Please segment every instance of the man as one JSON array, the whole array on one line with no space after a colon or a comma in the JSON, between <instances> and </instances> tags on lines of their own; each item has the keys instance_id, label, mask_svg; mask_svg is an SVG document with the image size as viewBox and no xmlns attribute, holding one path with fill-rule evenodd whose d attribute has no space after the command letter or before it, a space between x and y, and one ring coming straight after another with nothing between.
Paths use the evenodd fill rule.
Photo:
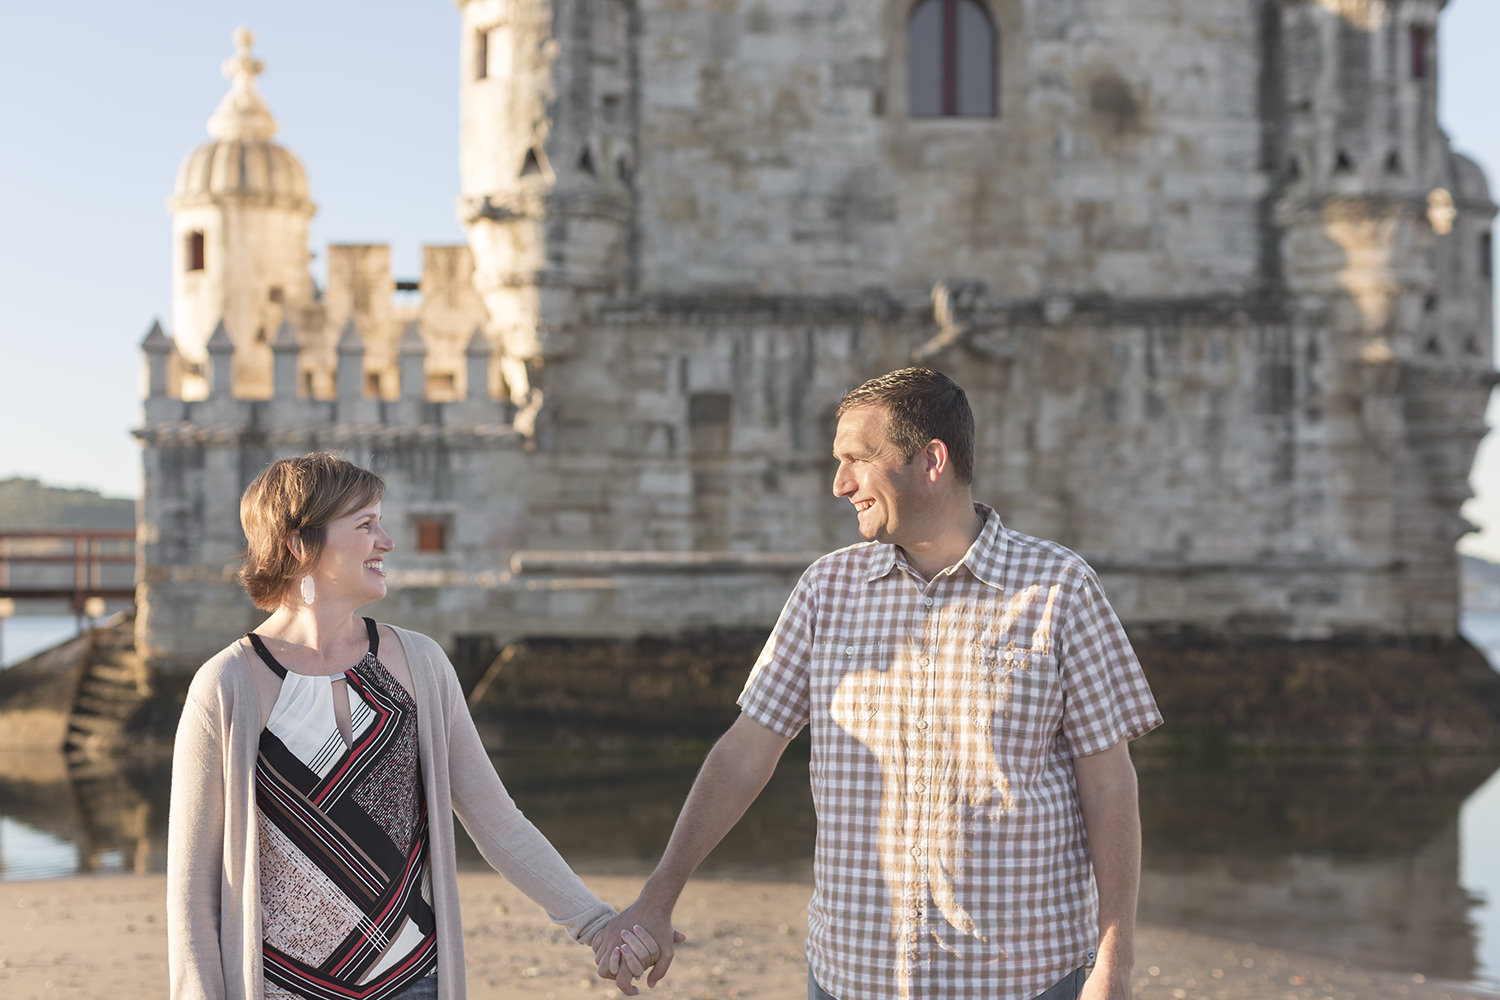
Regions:
<instances>
[{"instance_id":1,"label":"man","mask_svg":"<svg viewBox=\"0 0 1500 1000\"><path fill-rule=\"evenodd\" d=\"M600 973L634 996L628 968L611 951L636 924L671 943L671 912L689 876L760 793L787 744L805 725L811 727L811 778L818 823L808 942L810 1000L937 998L1116 1000L1129 997L1140 846L1136 785L1126 743L1160 724L1160 715L1127 639L1092 570L1069 549L1005 529L994 511L971 500L974 422L964 391L945 375L914 367L873 379L848 393L837 409L835 494L852 502L864 542L824 556L805 571L739 697L742 714L711 751L685 803L663 857L635 903L598 936ZM673 960L667 943L646 981L654 987Z\"/></svg>"}]
</instances>

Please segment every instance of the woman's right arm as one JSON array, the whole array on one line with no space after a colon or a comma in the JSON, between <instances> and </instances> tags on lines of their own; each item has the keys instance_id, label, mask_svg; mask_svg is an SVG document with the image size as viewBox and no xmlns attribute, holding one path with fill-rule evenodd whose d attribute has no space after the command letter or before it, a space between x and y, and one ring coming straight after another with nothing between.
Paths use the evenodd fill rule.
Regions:
<instances>
[{"instance_id":1,"label":"woman's right arm","mask_svg":"<svg viewBox=\"0 0 1500 1000\"><path fill-rule=\"evenodd\" d=\"M217 690L203 691L196 681L188 697L177 731L173 755L168 830L167 871L167 923L171 1000L220 1000L226 996L220 940L220 895L223 882L224 804L224 709Z\"/></svg>"}]
</instances>

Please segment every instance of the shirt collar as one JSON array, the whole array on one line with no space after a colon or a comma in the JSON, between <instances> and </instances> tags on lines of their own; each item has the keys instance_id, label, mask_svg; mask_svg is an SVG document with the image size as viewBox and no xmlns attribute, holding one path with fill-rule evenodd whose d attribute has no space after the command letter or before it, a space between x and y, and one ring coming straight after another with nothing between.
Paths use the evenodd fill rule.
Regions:
<instances>
[{"instance_id":1,"label":"shirt collar","mask_svg":"<svg viewBox=\"0 0 1500 1000\"><path fill-rule=\"evenodd\" d=\"M961 561L978 580L996 589L1003 589L1004 572L1008 556L1008 533L996 512L989 506L979 503L974 503L975 510L984 523L981 533Z\"/></svg>"},{"instance_id":2,"label":"shirt collar","mask_svg":"<svg viewBox=\"0 0 1500 1000\"><path fill-rule=\"evenodd\" d=\"M996 512L987 505L975 502L974 509L983 522L981 533L957 565L967 569L979 581L997 589L1003 589L1003 571L1008 550L1006 530ZM898 565L898 547L888 543L871 543L867 559L866 580L872 582L887 575Z\"/></svg>"}]
</instances>

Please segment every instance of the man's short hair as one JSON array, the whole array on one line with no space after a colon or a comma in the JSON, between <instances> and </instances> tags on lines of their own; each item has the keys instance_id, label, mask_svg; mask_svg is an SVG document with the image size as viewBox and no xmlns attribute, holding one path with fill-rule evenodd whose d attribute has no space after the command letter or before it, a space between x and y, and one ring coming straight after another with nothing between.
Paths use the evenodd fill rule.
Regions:
<instances>
[{"instance_id":1,"label":"man's short hair","mask_svg":"<svg viewBox=\"0 0 1500 1000\"><path fill-rule=\"evenodd\" d=\"M846 393L835 411L835 420L851 409L866 407L882 407L888 415L888 437L908 462L932 440L941 440L947 448L950 462L959 481L969 486L973 480L975 423L964 389L946 375L926 368L912 367L891 372L867 381Z\"/></svg>"}]
</instances>

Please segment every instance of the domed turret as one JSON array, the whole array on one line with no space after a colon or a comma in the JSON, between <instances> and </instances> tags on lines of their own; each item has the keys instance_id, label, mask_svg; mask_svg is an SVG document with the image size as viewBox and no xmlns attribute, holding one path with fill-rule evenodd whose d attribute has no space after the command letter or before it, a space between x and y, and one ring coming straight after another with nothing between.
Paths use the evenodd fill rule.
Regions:
<instances>
[{"instance_id":1,"label":"domed turret","mask_svg":"<svg viewBox=\"0 0 1500 1000\"><path fill-rule=\"evenodd\" d=\"M243 26L233 35L237 52L222 67L232 86L207 122L212 140L196 148L183 162L169 203L174 229L173 333L186 368L182 383L185 398L199 397L208 392L202 369L208 340L221 319L234 344L234 395L247 397L268 396L271 390L271 337L287 318L295 322L314 297L308 266L308 223L314 212L303 167L294 154L271 140L278 127L254 85L265 66L251 55L252 33Z\"/></svg>"}]
</instances>

